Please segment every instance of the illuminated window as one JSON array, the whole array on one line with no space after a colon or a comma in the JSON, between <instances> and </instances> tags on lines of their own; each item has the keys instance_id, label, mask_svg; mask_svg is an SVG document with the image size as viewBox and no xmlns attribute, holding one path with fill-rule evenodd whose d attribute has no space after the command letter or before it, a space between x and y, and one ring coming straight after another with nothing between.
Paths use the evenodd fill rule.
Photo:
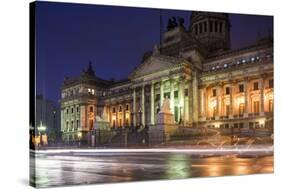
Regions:
<instances>
[{"instance_id":1,"label":"illuminated window","mask_svg":"<svg viewBox=\"0 0 281 189\"><path fill-rule=\"evenodd\" d=\"M90 112L93 112L93 107L91 105L90 110Z\"/></svg>"},{"instance_id":2,"label":"illuminated window","mask_svg":"<svg viewBox=\"0 0 281 189\"><path fill-rule=\"evenodd\" d=\"M244 86L245 85L241 84L239 86L239 90L240 94L242 92L244 92Z\"/></svg>"},{"instance_id":3,"label":"illuminated window","mask_svg":"<svg viewBox=\"0 0 281 189\"><path fill-rule=\"evenodd\" d=\"M269 79L269 88L273 88L273 79Z\"/></svg>"},{"instance_id":4,"label":"illuminated window","mask_svg":"<svg viewBox=\"0 0 281 189\"><path fill-rule=\"evenodd\" d=\"M230 87L226 87L225 90L225 94L228 95L230 94Z\"/></svg>"},{"instance_id":5,"label":"illuminated window","mask_svg":"<svg viewBox=\"0 0 281 189\"><path fill-rule=\"evenodd\" d=\"M273 100L271 100L273 99L269 100L269 112L273 112Z\"/></svg>"},{"instance_id":6,"label":"illuminated window","mask_svg":"<svg viewBox=\"0 0 281 189\"><path fill-rule=\"evenodd\" d=\"M259 101L254 101L254 113L259 113Z\"/></svg>"},{"instance_id":7,"label":"illuminated window","mask_svg":"<svg viewBox=\"0 0 281 189\"><path fill-rule=\"evenodd\" d=\"M89 87L88 89L88 93L91 93L91 89Z\"/></svg>"},{"instance_id":8,"label":"illuminated window","mask_svg":"<svg viewBox=\"0 0 281 189\"><path fill-rule=\"evenodd\" d=\"M259 90L258 82L254 82L253 85L253 90Z\"/></svg>"},{"instance_id":9,"label":"illuminated window","mask_svg":"<svg viewBox=\"0 0 281 189\"><path fill-rule=\"evenodd\" d=\"M245 109L244 103L240 103L239 106L239 115L242 115L244 113Z\"/></svg>"},{"instance_id":10,"label":"illuminated window","mask_svg":"<svg viewBox=\"0 0 281 189\"><path fill-rule=\"evenodd\" d=\"M215 97L216 95L216 89L213 89L212 92L212 96Z\"/></svg>"}]
</instances>

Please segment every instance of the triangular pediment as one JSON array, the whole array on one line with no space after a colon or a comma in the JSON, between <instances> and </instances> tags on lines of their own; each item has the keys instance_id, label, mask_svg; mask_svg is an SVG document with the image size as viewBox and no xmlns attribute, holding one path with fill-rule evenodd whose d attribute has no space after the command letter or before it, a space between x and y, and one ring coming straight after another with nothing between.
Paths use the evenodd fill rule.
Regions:
<instances>
[{"instance_id":1,"label":"triangular pediment","mask_svg":"<svg viewBox=\"0 0 281 189\"><path fill-rule=\"evenodd\" d=\"M129 76L129 78L135 78L147 75L161 71L174 67L178 62L178 61L173 58L157 57L152 56L152 57L149 58L144 62L137 67Z\"/></svg>"}]
</instances>

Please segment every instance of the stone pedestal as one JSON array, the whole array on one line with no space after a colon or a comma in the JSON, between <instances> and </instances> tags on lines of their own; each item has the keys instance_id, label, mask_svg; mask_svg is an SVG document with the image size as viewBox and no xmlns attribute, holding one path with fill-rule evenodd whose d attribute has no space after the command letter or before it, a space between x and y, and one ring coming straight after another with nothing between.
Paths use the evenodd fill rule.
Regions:
<instances>
[{"instance_id":1,"label":"stone pedestal","mask_svg":"<svg viewBox=\"0 0 281 189\"><path fill-rule=\"evenodd\" d=\"M149 142L150 144L157 143L161 143L169 141L171 139L171 135L175 134L179 126L178 125L158 124L155 126L153 126L149 127Z\"/></svg>"},{"instance_id":2,"label":"stone pedestal","mask_svg":"<svg viewBox=\"0 0 281 189\"><path fill-rule=\"evenodd\" d=\"M174 114L172 114L170 110L170 105L169 100L167 97L164 101L160 111L158 114L157 119L157 123L154 127L153 125L149 127L149 143L160 143L165 142L170 140L170 136L177 130L178 126L176 125L175 124L175 119Z\"/></svg>"}]
</instances>

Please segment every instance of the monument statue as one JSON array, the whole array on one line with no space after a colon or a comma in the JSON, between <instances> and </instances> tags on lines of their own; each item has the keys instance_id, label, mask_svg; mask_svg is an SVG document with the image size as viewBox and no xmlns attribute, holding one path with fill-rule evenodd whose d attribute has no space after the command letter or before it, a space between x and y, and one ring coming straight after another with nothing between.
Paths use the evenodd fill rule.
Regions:
<instances>
[{"instance_id":1,"label":"monument statue","mask_svg":"<svg viewBox=\"0 0 281 189\"><path fill-rule=\"evenodd\" d=\"M164 100L159 113L158 112L157 124L161 124L164 125L169 124L173 124L175 123L175 119L173 114L170 109L170 99L166 96Z\"/></svg>"}]
</instances>

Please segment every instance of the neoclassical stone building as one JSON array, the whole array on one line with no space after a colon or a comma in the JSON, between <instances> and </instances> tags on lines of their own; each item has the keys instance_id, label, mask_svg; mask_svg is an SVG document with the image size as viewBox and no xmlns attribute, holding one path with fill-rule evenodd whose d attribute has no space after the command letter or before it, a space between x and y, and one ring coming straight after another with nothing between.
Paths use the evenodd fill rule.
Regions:
<instances>
[{"instance_id":1,"label":"neoclassical stone building","mask_svg":"<svg viewBox=\"0 0 281 189\"><path fill-rule=\"evenodd\" d=\"M80 139L95 127L94 122L97 115L101 116L105 111L105 119L110 122L111 128L145 126L152 127L156 124L157 116L164 99L169 97L171 110L174 115L176 124L186 127L233 128L252 128L272 126L273 114L273 42L271 38L258 39L256 43L243 48L234 50L230 49L230 38L231 26L227 14L202 12L193 12L190 19L190 25L187 30L183 24L183 19L176 20L170 19L166 30L163 34L161 44L155 45L154 49L144 54L142 61L126 80L118 81L107 81L96 76L90 65L78 78L65 78L61 91L61 128L64 140L71 141Z\"/></svg>"}]
</instances>

